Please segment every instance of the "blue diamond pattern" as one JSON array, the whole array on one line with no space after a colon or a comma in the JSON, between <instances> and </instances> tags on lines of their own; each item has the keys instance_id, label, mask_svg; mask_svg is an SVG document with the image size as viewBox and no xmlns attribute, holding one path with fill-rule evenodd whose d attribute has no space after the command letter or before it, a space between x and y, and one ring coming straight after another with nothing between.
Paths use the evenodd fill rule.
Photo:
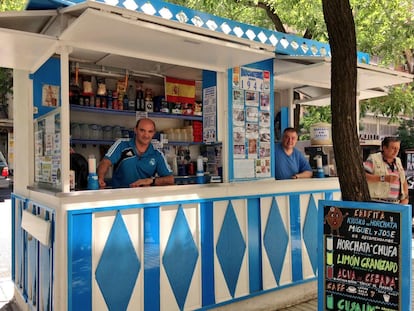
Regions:
<instances>
[{"instance_id":1,"label":"blue diamond pattern","mask_svg":"<svg viewBox=\"0 0 414 311\"><path fill-rule=\"evenodd\" d=\"M168 240L163 258L163 263L168 279L170 283L180 310L183 310L186 299L191 282L192 277L194 273L195 267L198 257L198 250L195 243L190 229L184 213L181 206L177 209L177 214Z\"/></svg>"},{"instance_id":2,"label":"blue diamond pattern","mask_svg":"<svg viewBox=\"0 0 414 311\"><path fill-rule=\"evenodd\" d=\"M227 207L222 226L219 235L216 247L217 256L226 281L226 283L232 297L234 298L237 283L243 259L245 253L246 245L235 214L231 201Z\"/></svg>"},{"instance_id":3,"label":"blue diamond pattern","mask_svg":"<svg viewBox=\"0 0 414 311\"><path fill-rule=\"evenodd\" d=\"M140 262L138 258L126 227L121 214L118 212L110 232L95 273L97 282L108 307L109 311L118 310L127 310L129 302L140 268Z\"/></svg>"},{"instance_id":4,"label":"blue diamond pattern","mask_svg":"<svg viewBox=\"0 0 414 311\"><path fill-rule=\"evenodd\" d=\"M313 195L311 195L309 201L307 211L305 218L303 232L303 237L304 241L311 263L315 275L317 270L317 265L318 239L315 239L315 231L318 225L318 212L315 201Z\"/></svg>"},{"instance_id":5,"label":"blue diamond pattern","mask_svg":"<svg viewBox=\"0 0 414 311\"><path fill-rule=\"evenodd\" d=\"M272 204L269 213L264 234L264 246L267 253L272 270L277 283L279 284L285 256L287 249L289 237L286 231L283 220L280 213L279 208L274 198L273 199Z\"/></svg>"}]
</instances>

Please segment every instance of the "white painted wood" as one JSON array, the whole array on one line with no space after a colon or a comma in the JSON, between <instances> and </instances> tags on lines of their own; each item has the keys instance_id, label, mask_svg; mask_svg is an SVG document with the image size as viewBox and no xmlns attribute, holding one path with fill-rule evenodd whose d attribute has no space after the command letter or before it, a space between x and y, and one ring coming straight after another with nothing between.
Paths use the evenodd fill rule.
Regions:
<instances>
[{"instance_id":1,"label":"white painted wood","mask_svg":"<svg viewBox=\"0 0 414 311\"><path fill-rule=\"evenodd\" d=\"M50 234L51 226L51 222L43 219L33 214L26 210L24 210L22 214L22 220L21 227L32 236L36 238L39 242L48 247L50 247L51 236Z\"/></svg>"},{"instance_id":2,"label":"white painted wood","mask_svg":"<svg viewBox=\"0 0 414 311\"><path fill-rule=\"evenodd\" d=\"M0 31L0 42L3 42L0 46L0 67L4 67L16 69L25 70L32 72L36 71L46 60L54 54L56 48L57 42L56 38L37 34L1 28Z\"/></svg>"}]
</instances>

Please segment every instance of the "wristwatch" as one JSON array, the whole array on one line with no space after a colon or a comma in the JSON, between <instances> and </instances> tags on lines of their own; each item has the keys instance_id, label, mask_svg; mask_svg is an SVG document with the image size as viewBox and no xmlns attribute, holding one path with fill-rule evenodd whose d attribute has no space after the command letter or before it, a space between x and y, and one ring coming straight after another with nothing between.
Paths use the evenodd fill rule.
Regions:
<instances>
[{"instance_id":1,"label":"wristwatch","mask_svg":"<svg viewBox=\"0 0 414 311\"><path fill-rule=\"evenodd\" d=\"M380 180L381 182L385 182L385 177L383 174L381 177L380 175Z\"/></svg>"},{"instance_id":2,"label":"wristwatch","mask_svg":"<svg viewBox=\"0 0 414 311\"><path fill-rule=\"evenodd\" d=\"M156 178L154 175L152 178L152 181L151 186L155 186L155 182Z\"/></svg>"}]
</instances>

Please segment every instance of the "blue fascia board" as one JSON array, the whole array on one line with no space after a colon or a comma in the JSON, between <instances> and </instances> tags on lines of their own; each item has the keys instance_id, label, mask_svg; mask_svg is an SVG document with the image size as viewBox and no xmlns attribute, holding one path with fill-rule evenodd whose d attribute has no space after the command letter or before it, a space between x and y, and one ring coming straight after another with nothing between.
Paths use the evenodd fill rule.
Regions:
<instances>
[{"instance_id":1,"label":"blue fascia board","mask_svg":"<svg viewBox=\"0 0 414 311\"><path fill-rule=\"evenodd\" d=\"M57 0L30 0L27 4L25 9L28 10L47 10L56 9L84 2L84 0L73 1Z\"/></svg>"},{"instance_id":2,"label":"blue fascia board","mask_svg":"<svg viewBox=\"0 0 414 311\"><path fill-rule=\"evenodd\" d=\"M95 2L110 5L151 15L205 29L212 31L218 32L259 43L274 46L274 50L275 54L295 56L304 56L331 57L330 44L324 43L290 34L283 33L238 22L206 13L194 10L181 6L157 0L135 0L131 2L118 1L117 4L110 4L108 0L95 0ZM85 0L29 0L26 10L57 9L63 7L70 6L85 2ZM369 64L370 60L369 54L361 52L357 52L357 62Z\"/></svg>"}]
</instances>

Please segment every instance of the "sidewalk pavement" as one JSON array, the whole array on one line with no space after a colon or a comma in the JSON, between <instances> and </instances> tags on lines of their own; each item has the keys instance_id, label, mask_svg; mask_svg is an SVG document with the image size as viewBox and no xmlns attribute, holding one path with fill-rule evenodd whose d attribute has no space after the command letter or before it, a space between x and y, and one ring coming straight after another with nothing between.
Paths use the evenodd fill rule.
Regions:
<instances>
[{"instance_id":1,"label":"sidewalk pavement","mask_svg":"<svg viewBox=\"0 0 414 311\"><path fill-rule=\"evenodd\" d=\"M5 305L12 299L14 291L13 284L11 280L11 200L7 198L4 202L0 202L0 309L2 310L5 308L1 308Z\"/></svg>"},{"instance_id":2,"label":"sidewalk pavement","mask_svg":"<svg viewBox=\"0 0 414 311\"><path fill-rule=\"evenodd\" d=\"M12 300L14 291L14 285L11 279L11 200L5 200L4 202L0 202L0 311L19 311L17 308L17 304ZM313 300L301 304L283 309L283 311L316 310L317 308L317 299L311 299ZM414 242L412 246L413 250L413 260L414 258ZM413 301L414 299L414 285L413 287ZM414 269L414 259L413 261L413 271ZM414 300L413 302L413 311L414 309Z\"/></svg>"}]
</instances>

